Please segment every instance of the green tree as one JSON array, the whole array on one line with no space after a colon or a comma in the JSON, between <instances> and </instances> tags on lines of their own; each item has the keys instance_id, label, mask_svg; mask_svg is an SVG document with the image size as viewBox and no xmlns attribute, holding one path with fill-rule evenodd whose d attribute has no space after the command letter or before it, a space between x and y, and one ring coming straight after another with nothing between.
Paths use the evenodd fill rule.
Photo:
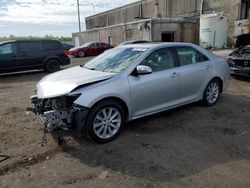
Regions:
<instances>
[{"instance_id":1,"label":"green tree","mask_svg":"<svg viewBox=\"0 0 250 188\"><path fill-rule=\"evenodd\" d=\"M42 39L53 40L68 41L72 41L72 37L63 37L65 36L60 37L51 35L46 35L42 37L34 36L16 36L12 34L11 34L7 37L0 37L0 42L4 41L17 40L33 40Z\"/></svg>"}]
</instances>

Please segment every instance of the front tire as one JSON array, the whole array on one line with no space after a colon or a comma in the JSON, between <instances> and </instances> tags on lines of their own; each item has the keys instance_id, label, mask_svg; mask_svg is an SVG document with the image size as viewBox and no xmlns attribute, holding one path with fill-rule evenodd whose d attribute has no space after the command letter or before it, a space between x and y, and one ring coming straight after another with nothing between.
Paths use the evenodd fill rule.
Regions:
<instances>
[{"instance_id":1,"label":"front tire","mask_svg":"<svg viewBox=\"0 0 250 188\"><path fill-rule=\"evenodd\" d=\"M208 106L212 106L212 105L216 104L216 103L218 100L220 96L220 82L216 79L214 79L210 81L205 90L203 97L203 101L202 101L204 105Z\"/></svg>"},{"instance_id":2,"label":"front tire","mask_svg":"<svg viewBox=\"0 0 250 188\"><path fill-rule=\"evenodd\" d=\"M124 110L121 105L117 102L112 100L107 100L97 104L90 110L86 119L85 126L85 130L88 137L92 140L97 143L104 143L109 142L115 139L120 133L125 123L125 114Z\"/></svg>"}]
</instances>

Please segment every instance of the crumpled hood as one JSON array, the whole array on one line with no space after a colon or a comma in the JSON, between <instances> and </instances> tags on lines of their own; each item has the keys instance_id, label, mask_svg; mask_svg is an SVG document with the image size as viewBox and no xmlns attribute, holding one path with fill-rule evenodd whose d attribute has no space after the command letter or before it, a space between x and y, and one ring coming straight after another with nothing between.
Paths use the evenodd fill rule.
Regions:
<instances>
[{"instance_id":1,"label":"crumpled hood","mask_svg":"<svg viewBox=\"0 0 250 188\"><path fill-rule=\"evenodd\" d=\"M38 82L37 87L37 94L38 98L48 98L60 96L65 95L69 93L77 87L81 85L87 84L91 83L108 79L117 74L115 73L110 73L91 70L83 68L83 67L78 66L76 67L75 67L64 70L48 75Z\"/></svg>"}]
</instances>

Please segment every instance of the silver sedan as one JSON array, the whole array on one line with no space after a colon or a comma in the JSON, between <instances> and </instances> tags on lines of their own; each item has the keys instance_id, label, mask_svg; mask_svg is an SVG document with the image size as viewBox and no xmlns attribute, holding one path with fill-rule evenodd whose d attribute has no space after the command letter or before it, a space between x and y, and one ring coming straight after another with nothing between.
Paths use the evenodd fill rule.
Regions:
<instances>
[{"instance_id":1,"label":"silver sedan","mask_svg":"<svg viewBox=\"0 0 250 188\"><path fill-rule=\"evenodd\" d=\"M167 110L198 101L202 101L204 105L210 106L215 104L219 98L220 94L228 87L230 73L228 65L225 60L195 45L187 43L159 43L157 44L146 44L126 45L112 49L93 59L86 64L57 72L47 76L40 81L37 85L37 94L31 97L31 100L34 105L34 111L44 125L46 129L50 130L59 127L72 128L96 142L100 143L104 143L112 140L118 136L126 122L132 120Z\"/></svg>"}]
</instances>

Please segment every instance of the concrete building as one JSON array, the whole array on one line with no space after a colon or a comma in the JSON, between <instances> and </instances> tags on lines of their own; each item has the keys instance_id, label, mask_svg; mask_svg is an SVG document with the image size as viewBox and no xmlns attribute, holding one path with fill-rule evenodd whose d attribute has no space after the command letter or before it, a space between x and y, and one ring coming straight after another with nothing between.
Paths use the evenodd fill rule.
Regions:
<instances>
[{"instance_id":1,"label":"concrete building","mask_svg":"<svg viewBox=\"0 0 250 188\"><path fill-rule=\"evenodd\" d=\"M86 18L86 31L79 33L73 33L73 36L75 45L79 45L89 41L95 41L110 42L115 45L127 40L137 40L164 41L189 42L199 43L199 22L200 14L206 14L216 12L222 12L228 20L228 27L227 42L228 46L232 46L235 41L234 37L241 34L249 33L250 27L249 21L250 17L250 0L142 0L140 1L97 14Z\"/></svg>"}]
</instances>

